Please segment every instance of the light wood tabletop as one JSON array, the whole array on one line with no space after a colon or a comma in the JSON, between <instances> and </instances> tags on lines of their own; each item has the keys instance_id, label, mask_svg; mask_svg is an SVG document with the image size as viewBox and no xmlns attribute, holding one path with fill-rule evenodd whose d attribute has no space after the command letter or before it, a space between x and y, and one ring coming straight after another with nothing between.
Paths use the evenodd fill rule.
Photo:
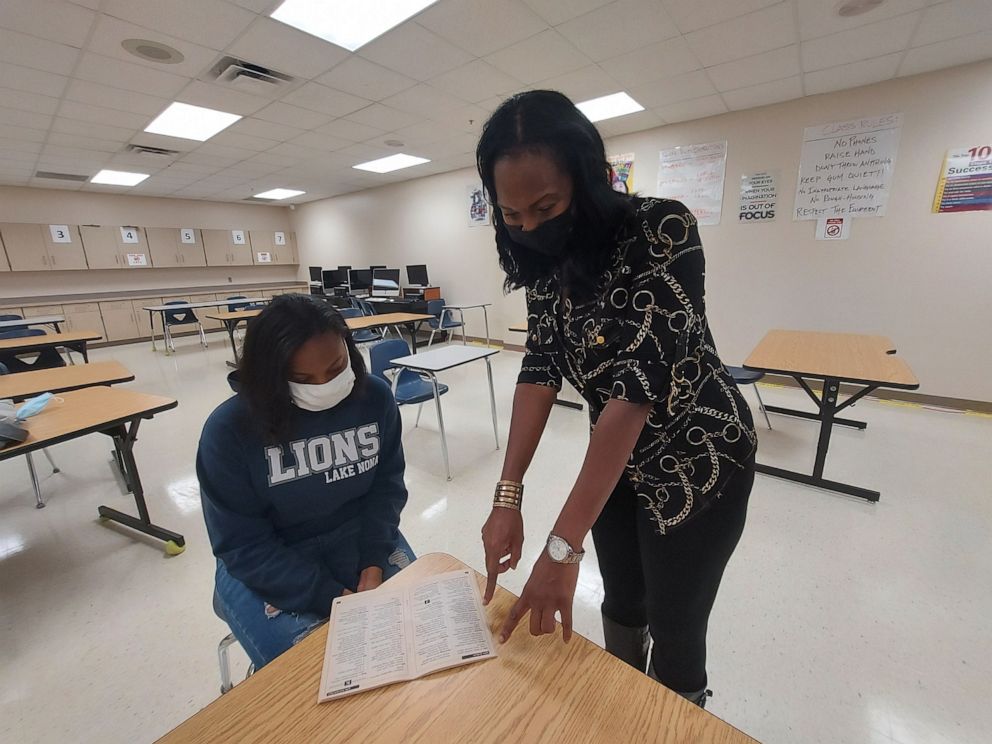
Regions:
<instances>
[{"instance_id":1,"label":"light wood tabletop","mask_svg":"<svg viewBox=\"0 0 992 744\"><path fill-rule=\"evenodd\" d=\"M67 392L62 395L63 401L50 403L41 413L27 419L23 424L29 430L29 436L24 442L0 449L0 460L15 456L90 433L102 431L119 423L142 417L150 417L157 413L174 408L178 405L175 399L127 390L98 386Z\"/></svg>"},{"instance_id":2,"label":"light wood tabletop","mask_svg":"<svg viewBox=\"0 0 992 744\"><path fill-rule=\"evenodd\" d=\"M192 744L296 742L451 742L530 744L534 742L691 742L713 744L743 744L754 740L631 668L576 633L569 645L562 642L561 635L530 637L524 622L505 645L500 646L498 658L326 703L316 703L327 633L326 625L159 740L168 744ZM392 585L466 567L452 556L435 553L422 557L391 580ZM517 597L499 587L486 612L491 629L496 630ZM480 586L486 581L476 573Z\"/></svg>"},{"instance_id":3,"label":"light wood tabletop","mask_svg":"<svg viewBox=\"0 0 992 744\"><path fill-rule=\"evenodd\" d=\"M22 400L45 392L60 393L100 385L111 385L134 380L134 374L116 360L83 365L79 365L40 370L0 376L0 399L9 398L16 400Z\"/></svg>"},{"instance_id":4,"label":"light wood tabletop","mask_svg":"<svg viewBox=\"0 0 992 744\"><path fill-rule=\"evenodd\" d=\"M374 328L391 325L425 321L435 316L424 314L402 313L384 313L373 315L346 319L347 325L353 330L358 330ZM256 317L262 310L243 310L234 312L219 312L206 314L207 318L218 320L223 322L245 320Z\"/></svg>"},{"instance_id":5,"label":"light wood tabletop","mask_svg":"<svg viewBox=\"0 0 992 744\"><path fill-rule=\"evenodd\" d=\"M205 314L206 318L224 322L246 320L256 317L261 313L261 309L256 309L252 310L222 311L209 312Z\"/></svg>"},{"instance_id":6,"label":"light wood tabletop","mask_svg":"<svg viewBox=\"0 0 992 744\"><path fill-rule=\"evenodd\" d=\"M805 331L773 330L767 333L744 362L744 367L765 372L816 378L829 378L895 388L912 389L919 387L919 381L903 359L889 352L893 350L892 342L883 336Z\"/></svg>"},{"instance_id":7,"label":"light wood tabletop","mask_svg":"<svg viewBox=\"0 0 992 744\"><path fill-rule=\"evenodd\" d=\"M98 341L102 339L102 334L94 331L74 331L62 333L54 333L36 336L0 339L0 351L42 348L72 344L78 344L93 341Z\"/></svg>"}]
</instances>

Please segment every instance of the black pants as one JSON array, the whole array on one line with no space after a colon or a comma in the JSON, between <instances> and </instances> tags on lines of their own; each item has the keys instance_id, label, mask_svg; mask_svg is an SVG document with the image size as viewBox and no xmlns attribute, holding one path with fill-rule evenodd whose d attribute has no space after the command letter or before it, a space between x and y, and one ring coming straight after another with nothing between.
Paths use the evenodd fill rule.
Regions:
<instances>
[{"instance_id":1,"label":"black pants","mask_svg":"<svg viewBox=\"0 0 992 744\"><path fill-rule=\"evenodd\" d=\"M706 639L708 620L724 570L742 535L754 473L753 460L733 476L709 508L672 532L663 535L656 533L657 526L623 476L592 529L605 592L602 611L609 619L628 627L649 627L653 643L652 658L655 674L664 685L678 692L692 692L706 687Z\"/></svg>"}]
</instances>

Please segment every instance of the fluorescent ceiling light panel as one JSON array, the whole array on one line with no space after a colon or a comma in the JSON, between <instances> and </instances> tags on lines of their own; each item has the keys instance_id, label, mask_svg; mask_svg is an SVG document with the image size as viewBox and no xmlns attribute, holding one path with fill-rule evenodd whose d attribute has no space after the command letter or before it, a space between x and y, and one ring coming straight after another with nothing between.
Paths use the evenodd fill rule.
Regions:
<instances>
[{"instance_id":1,"label":"fluorescent ceiling light panel","mask_svg":"<svg viewBox=\"0 0 992 744\"><path fill-rule=\"evenodd\" d=\"M595 122L625 115L645 110L645 109L625 92L616 93L575 104L590 121Z\"/></svg>"},{"instance_id":2,"label":"fluorescent ceiling light panel","mask_svg":"<svg viewBox=\"0 0 992 744\"><path fill-rule=\"evenodd\" d=\"M133 186L143 181L149 177L149 174L103 169L90 179L91 183L110 185L127 186Z\"/></svg>"},{"instance_id":3,"label":"fluorescent ceiling light panel","mask_svg":"<svg viewBox=\"0 0 992 744\"><path fill-rule=\"evenodd\" d=\"M277 188L254 195L254 198L279 200L297 196L307 193L304 191L281 188Z\"/></svg>"},{"instance_id":4,"label":"fluorescent ceiling light panel","mask_svg":"<svg viewBox=\"0 0 992 744\"><path fill-rule=\"evenodd\" d=\"M173 102L143 130L144 132L199 141L206 141L241 118L243 116L178 102Z\"/></svg>"},{"instance_id":5,"label":"fluorescent ceiling light panel","mask_svg":"<svg viewBox=\"0 0 992 744\"><path fill-rule=\"evenodd\" d=\"M340 0L329 2L325 0L285 0L270 16L276 20L351 51L356 50L428 7L438 0Z\"/></svg>"},{"instance_id":6,"label":"fluorescent ceiling light panel","mask_svg":"<svg viewBox=\"0 0 992 744\"><path fill-rule=\"evenodd\" d=\"M369 171L377 173L386 173L410 167L429 162L429 159L403 154L397 154L391 156L371 161L353 166L354 169Z\"/></svg>"}]
</instances>

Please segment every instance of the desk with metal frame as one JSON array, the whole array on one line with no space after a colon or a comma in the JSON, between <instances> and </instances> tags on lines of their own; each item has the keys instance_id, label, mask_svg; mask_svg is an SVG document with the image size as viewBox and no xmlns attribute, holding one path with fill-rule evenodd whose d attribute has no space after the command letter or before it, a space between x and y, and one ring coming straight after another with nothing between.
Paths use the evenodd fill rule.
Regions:
<instances>
[{"instance_id":1,"label":"desk with metal frame","mask_svg":"<svg viewBox=\"0 0 992 744\"><path fill-rule=\"evenodd\" d=\"M486 335L486 346L490 346L490 334L488 322L488 314L487 309L493 303L478 303L476 304L446 304L443 310L455 310L459 312L461 322L464 330L465 326L464 310L481 308L483 310Z\"/></svg>"},{"instance_id":2,"label":"desk with metal frame","mask_svg":"<svg viewBox=\"0 0 992 744\"><path fill-rule=\"evenodd\" d=\"M0 461L12 458L93 433L105 434L113 439L116 468L123 478L124 489L133 495L138 513L136 517L102 505L97 508L101 519L111 520L164 542L167 554L176 555L186 550L184 537L151 522L133 451L140 422L179 405L174 399L127 390L98 386L63 393L63 402L50 405L24 423L30 434L25 442L0 449Z\"/></svg>"},{"instance_id":3,"label":"desk with metal frame","mask_svg":"<svg viewBox=\"0 0 992 744\"><path fill-rule=\"evenodd\" d=\"M0 339L0 352L10 352L16 354L25 354L43 350L49 348L62 348L80 353L88 363L88 356L87 343L91 341L97 341L103 338L102 334L92 331L73 331L65 333L48 334L41 336L31 336L15 338Z\"/></svg>"},{"instance_id":4,"label":"desk with metal frame","mask_svg":"<svg viewBox=\"0 0 992 744\"><path fill-rule=\"evenodd\" d=\"M11 329L23 328L40 325L51 325L57 334L61 331L60 325L66 322L64 316L58 315L52 315L48 316L41 316L29 317L18 320L0 321L0 331Z\"/></svg>"},{"instance_id":5,"label":"desk with metal frame","mask_svg":"<svg viewBox=\"0 0 992 744\"><path fill-rule=\"evenodd\" d=\"M882 387L907 390L918 389L919 382L904 360L896 356L891 341L881 336L801 331L771 330L757 345L743 365L747 369L793 377L814 403L817 412L811 412L774 406L764 406L767 412L820 421L820 429L813 471L811 475L756 463L756 472L838 492L875 502L880 498L879 492L822 478L833 425L841 425L863 430L868 426L866 422L840 418L836 415L876 389ZM844 400L840 400L840 387L842 383L865 386ZM806 382L806 378L823 381L819 397Z\"/></svg>"},{"instance_id":6,"label":"desk with metal frame","mask_svg":"<svg viewBox=\"0 0 992 744\"><path fill-rule=\"evenodd\" d=\"M169 355L169 339L171 334L165 321L165 312L193 309L226 306L233 304L249 304L268 303L272 299L263 297L251 298L243 298L239 298L212 302L180 303L165 305L144 306L142 309L149 312L149 316L152 347L153 351L157 350L154 323L154 314L157 312L161 314L161 320L163 327L163 334L166 354Z\"/></svg>"},{"instance_id":7,"label":"desk with metal frame","mask_svg":"<svg viewBox=\"0 0 992 744\"><path fill-rule=\"evenodd\" d=\"M497 450L500 449L496 406L490 357L499 353L501 349L450 345L416 354L393 359L390 365L403 369L408 369L427 376L431 382L437 413L442 445L442 450L447 480L451 481L451 474L437 378L438 373L481 359L485 359L487 370L493 426ZM398 373L393 379L393 390L395 394L399 378Z\"/></svg>"}]
</instances>

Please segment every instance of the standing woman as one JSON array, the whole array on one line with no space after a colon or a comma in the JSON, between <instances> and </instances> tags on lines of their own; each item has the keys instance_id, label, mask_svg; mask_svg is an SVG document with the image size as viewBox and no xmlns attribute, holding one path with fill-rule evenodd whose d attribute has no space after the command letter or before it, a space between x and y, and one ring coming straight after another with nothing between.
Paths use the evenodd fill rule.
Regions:
<instances>
[{"instance_id":1,"label":"standing woman","mask_svg":"<svg viewBox=\"0 0 992 744\"><path fill-rule=\"evenodd\" d=\"M604 585L603 622L607 650L697 704L706 704L706 627L724 569L742 534L753 477L756 440L749 408L719 358L706 319L704 303L704 258L694 216L678 201L627 196L613 192L603 142L596 129L564 94L534 90L507 99L487 122L477 149L478 170L494 209L496 244L507 290L525 288L528 314L526 352L515 392L509 442L493 509L482 531L488 577L485 600L491 599L498 574L517 567L525 534L520 510L523 482L564 376L591 407L592 434L583 465L520 597L500 631L504 641L529 611L531 634L554 633L559 612L566 642L571 637L572 607L584 540L591 530Z\"/></svg>"}]
</instances>

